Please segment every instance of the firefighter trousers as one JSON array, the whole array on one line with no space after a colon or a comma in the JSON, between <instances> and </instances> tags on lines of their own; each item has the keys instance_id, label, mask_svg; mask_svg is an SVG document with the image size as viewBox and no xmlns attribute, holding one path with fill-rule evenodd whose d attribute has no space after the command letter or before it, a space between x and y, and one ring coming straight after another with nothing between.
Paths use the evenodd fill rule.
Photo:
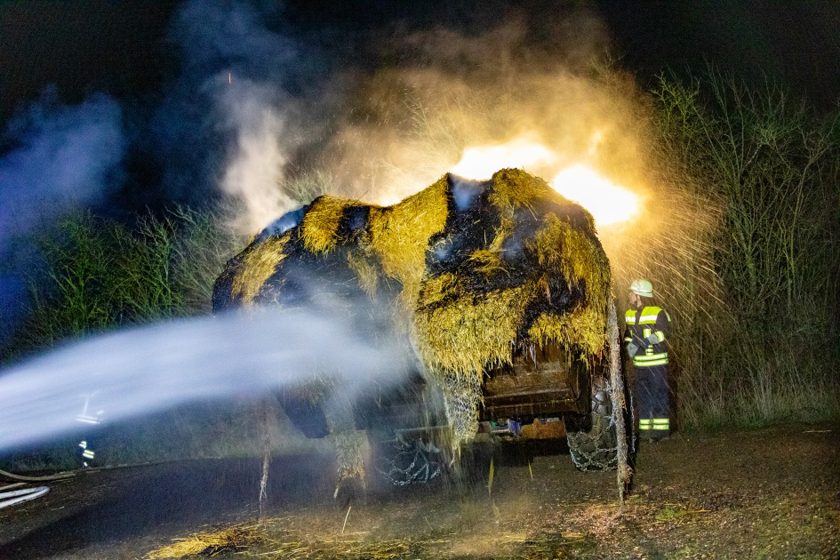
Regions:
<instances>
[{"instance_id":1,"label":"firefighter trousers","mask_svg":"<svg viewBox=\"0 0 840 560\"><path fill-rule=\"evenodd\" d=\"M635 391L638 404L639 434L642 439L660 439L668 436L671 430L670 421L670 412L671 408L670 397L671 393L669 385L667 365L648 367L636 367Z\"/></svg>"}]
</instances>

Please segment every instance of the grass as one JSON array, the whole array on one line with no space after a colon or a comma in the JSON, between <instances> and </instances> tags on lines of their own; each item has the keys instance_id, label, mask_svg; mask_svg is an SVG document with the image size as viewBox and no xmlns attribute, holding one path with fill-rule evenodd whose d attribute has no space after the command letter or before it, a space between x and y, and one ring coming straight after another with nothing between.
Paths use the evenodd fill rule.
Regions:
<instances>
[{"instance_id":1,"label":"grass","mask_svg":"<svg viewBox=\"0 0 840 560\"><path fill-rule=\"evenodd\" d=\"M163 218L149 215L139 216L132 226L85 213L67 217L39 239L40 265L30 273L31 304L26 318L11 345L3 351L7 357L51 346L64 339L165 318L200 314L209 311L213 282L240 241L221 227L222 217L184 209L177 209Z\"/></svg>"}]
</instances>

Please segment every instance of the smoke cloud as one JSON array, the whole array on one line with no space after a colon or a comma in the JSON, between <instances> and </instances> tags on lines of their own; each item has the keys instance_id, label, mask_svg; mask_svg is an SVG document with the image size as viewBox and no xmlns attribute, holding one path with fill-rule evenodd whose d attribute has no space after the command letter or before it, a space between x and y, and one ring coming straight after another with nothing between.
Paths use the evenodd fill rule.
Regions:
<instances>
[{"instance_id":1,"label":"smoke cloud","mask_svg":"<svg viewBox=\"0 0 840 560\"><path fill-rule=\"evenodd\" d=\"M9 125L6 134L14 148L0 159L0 254L6 253L13 239L41 230L58 216L75 209L93 206L101 201L118 187L120 167L126 148L126 142L122 127L122 110L116 101L106 95L94 95L78 106L63 106L51 101L48 94L43 102L35 105Z\"/></svg>"},{"instance_id":2,"label":"smoke cloud","mask_svg":"<svg viewBox=\"0 0 840 560\"><path fill-rule=\"evenodd\" d=\"M562 168L576 163L592 164L614 180L641 190L647 188L644 109L634 82L609 68L605 60L611 42L601 20L586 6L571 6L555 13L528 14L509 7L497 24L472 22L459 32L442 24L431 29L394 32L400 27L357 31L328 29L306 35L283 27L283 13L249 2L187 2L175 18L170 35L182 55L182 72L158 114L159 146L165 146L166 186L173 198L201 196L203 183L241 208L230 223L237 233L253 234L287 211L325 192L388 205L420 190L453 168L470 146L502 144L524 138L552 150L551 165L531 165L528 170L550 179ZM364 60L322 46L331 33L344 37L348 45L363 44Z\"/></svg>"},{"instance_id":3,"label":"smoke cloud","mask_svg":"<svg viewBox=\"0 0 840 560\"><path fill-rule=\"evenodd\" d=\"M277 104L272 100L277 96L270 87L244 79L226 88L218 98L216 110L222 116L220 125L233 137L231 152L220 182L222 192L241 203L244 212L233 218L232 225L237 232L255 232L292 208L296 203L277 186L288 160L287 147L280 144L280 140L286 131L284 116L274 108Z\"/></svg>"},{"instance_id":4,"label":"smoke cloud","mask_svg":"<svg viewBox=\"0 0 840 560\"><path fill-rule=\"evenodd\" d=\"M603 58L609 42L597 19L583 8L568 17L579 24L557 28L556 50L546 51L530 43L531 29L526 21L516 18L473 37L448 30L413 33L390 47L402 54L398 59L413 61L379 70L352 102L356 104L323 153L340 187L356 195L373 197L376 202L388 203L414 193L454 167L470 147L508 144L523 139L550 149L554 156L538 158L525 169L551 180L560 169L576 163L588 163L622 184L643 188L648 161L642 148L646 133L639 93L632 81L609 69ZM353 113L361 111L368 116L363 123L353 118ZM514 161L499 160L497 168L518 163ZM584 36L571 32L578 29L588 30Z\"/></svg>"},{"instance_id":5,"label":"smoke cloud","mask_svg":"<svg viewBox=\"0 0 840 560\"><path fill-rule=\"evenodd\" d=\"M286 91L300 81L298 65L302 57L296 44L285 35L268 30L267 21L278 16L273 10L258 11L253 5L243 2L193 2L185 3L172 24L170 39L181 54L181 74L171 86L149 132L151 148L164 169L164 188L171 198L189 203L201 202L207 198L223 199L235 203L239 212L231 218L231 225L237 233L254 233L296 205L278 187L291 152L299 141L288 124L297 102Z\"/></svg>"},{"instance_id":6,"label":"smoke cloud","mask_svg":"<svg viewBox=\"0 0 840 560\"><path fill-rule=\"evenodd\" d=\"M168 36L179 61L179 75L169 82L148 123L134 131L135 148L155 162L161 173L160 188L171 201L194 205L222 199L238 205L230 224L238 234L254 234L286 212L324 192L388 205L425 187L455 166L470 146L501 144L524 137L556 152L551 164L527 169L550 179L564 166L585 160L624 184L644 188L645 166L643 110L634 84L603 64L611 42L601 21L586 5L533 14L507 7L493 25L477 16L456 30L443 23L430 29L411 29L407 22L383 23L381 28L359 30L330 28L304 32L286 26L282 9L259 2L192 1L184 3L174 18ZM88 151L80 144L78 166L94 171L113 163L107 157L85 166ZM101 181L88 181L90 197L101 194ZM345 44L364 54L364 59L342 51ZM34 171L26 183L40 183L40 176ZM93 101L78 108L83 113ZM111 101L110 111L120 111Z\"/></svg>"}]
</instances>

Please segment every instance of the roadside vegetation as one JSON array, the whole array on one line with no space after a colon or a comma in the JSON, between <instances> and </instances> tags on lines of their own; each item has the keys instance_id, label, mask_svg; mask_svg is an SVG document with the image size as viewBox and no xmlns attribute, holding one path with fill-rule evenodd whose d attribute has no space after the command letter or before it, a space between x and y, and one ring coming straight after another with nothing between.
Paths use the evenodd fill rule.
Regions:
<instances>
[{"instance_id":1,"label":"roadside vegetation","mask_svg":"<svg viewBox=\"0 0 840 560\"><path fill-rule=\"evenodd\" d=\"M704 78L683 82L662 78L654 94L656 105L656 129L661 136L662 157L673 165L687 199L714 209L694 238L678 240L702 248L703 258L679 246L668 247L668 254L650 262L669 293L664 302L683 311L676 326L675 353L677 361L679 416L688 427L758 426L778 422L813 421L840 417L838 318L840 268L840 113L818 116L772 83L758 90L750 90L736 80L710 70ZM684 223L696 222L699 214L685 213L673 210ZM659 234L669 237L676 228Z\"/></svg>"},{"instance_id":2,"label":"roadside vegetation","mask_svg":"<svg viewBox=\"0 0 840 560\"><path fill-rule=\"evenodd\" d=\"M642 258L622 260L615 269L616 293L634 276L650 276L675 321L673 350L679 423L683 429L762 426L774 423L840 419L840 346L837 342L840 301L840 126L837 115L816 115L772 83L756 91L710 69L702 79L680 80L663 77L650 95L655 160L666 162L659 178L675 196L661 204L659 220L642 233L651 242L629 248ZM41 265L32 271L30 312L9 347L1 349L4 360L12 360L72 338L162 319L209 313L212 283L226 261L246 242L228 232L223 213L179 208L164 216L142 215L132 225L86 213L66 218L38 240ZM290 196L303 201L322 192L325 177L313 175L287 185Z\"/></svg>"},{"instance_id":3,"label":"roadside vegetation","mask_svg":"<svg viewBox=\"0 0 840 560\"><path fill-rule=\"evenodd\" d=\"M226 231L218 214L178 208L163 217L143 215L130 225L86 213L65 217L54 229L37 240L41 262L30 278L31 307L12 348L17 353L49 347L60 341L120 327L162 319L208 313L210 308L212 284L222 266L242 242Z\"/></svg>"}]
</instances>

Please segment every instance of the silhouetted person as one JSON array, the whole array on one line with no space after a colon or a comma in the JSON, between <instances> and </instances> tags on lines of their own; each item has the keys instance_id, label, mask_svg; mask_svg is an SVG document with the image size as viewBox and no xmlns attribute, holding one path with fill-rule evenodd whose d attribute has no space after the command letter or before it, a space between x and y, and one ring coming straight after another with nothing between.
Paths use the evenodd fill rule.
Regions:
<instances>
[{"instance_id":1,"label":"silhouetted person","mask_svg":"<svg viewBox=\"0 0 840 560\"><path fill-rule=\"evenodd\" d=\"M640 438L648 440L658 440L668 437L671 431L670 420L670 397L667 338L670 334L670 318L665 310L653 304L653 288L650 281L642 279L632 281L629 297L631 308L625 312L625 341L628 354L632 359L635 371L635 392L638 404Z\"/></svg>"}]
</instances>

